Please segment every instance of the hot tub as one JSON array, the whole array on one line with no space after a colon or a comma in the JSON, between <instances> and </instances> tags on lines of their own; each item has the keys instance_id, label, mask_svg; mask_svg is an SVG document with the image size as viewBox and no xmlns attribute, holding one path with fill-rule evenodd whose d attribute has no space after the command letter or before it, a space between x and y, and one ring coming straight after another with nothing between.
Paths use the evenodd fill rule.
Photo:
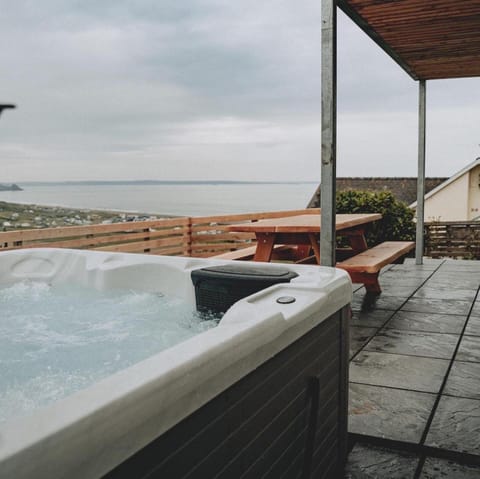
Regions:
<instances>
[{"instance_id":1,"label":"hot tub","mask_svg":"<svg viewBox=\"0 0 480 479\"><path fill-rule=\"evenodd\" d=\"M177 344L116 372L64 398L26 414L0 423L0 478L29 478L160 477L172 479L182 477L214 478L267 477L335 477L342 467L346 454L348 342L348 307L351 297L351 284L346 272L322 267L267 264L260 266L268 276L279 276L280 269L289 271L289 279L239 300L229 308L215 327L206 328ZM30 249L0 253L0 289L26 281L50 285L67 285L71 288L88 288L97 292L130 291L151 293L178 299L193 310L196 302L192 271L221 269L234 262L225 261L56 249ZM235 262L235 269L252 267ZM101 326L103 318L99 315L93 322ZM132 322L136 313L132 308Z\"/></svg>"}]
</instances>

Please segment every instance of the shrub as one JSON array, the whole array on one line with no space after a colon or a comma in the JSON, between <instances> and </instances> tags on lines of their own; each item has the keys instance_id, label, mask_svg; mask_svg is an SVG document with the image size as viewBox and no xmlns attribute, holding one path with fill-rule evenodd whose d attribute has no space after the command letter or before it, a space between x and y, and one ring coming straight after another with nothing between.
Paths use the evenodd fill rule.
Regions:
<instances>
[{"instance_id":1,"label":"shrub","mask_svg":"<svg viewBox=\"0 0 480 479\"><path fill-rule=\"evenodd\" d=\"M384 241L409 241L414 240L415 234L414 211L409 208L407 204L397 200L390 191L385 191L377 192L371 191L348 190L337 193L336 202L337 213L378 213L382 214L382 220L369 224L366 234L367 242L371 247Z\"/></svg>"}]
</instances>

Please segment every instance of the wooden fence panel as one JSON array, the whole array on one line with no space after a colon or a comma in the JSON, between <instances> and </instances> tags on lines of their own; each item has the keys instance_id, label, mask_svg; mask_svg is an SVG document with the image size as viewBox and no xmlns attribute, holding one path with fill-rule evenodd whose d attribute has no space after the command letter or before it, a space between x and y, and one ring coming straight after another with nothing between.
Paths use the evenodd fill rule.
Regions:
<instances>
[{"instance_id":1,"label":"wooden fence panel","mask_svg":"<svg viewBox=\"0 0 480 479\"><path fill-rule=\"evenodd\" d=\"M434 258L438 258L447 257L461 259L480 259L480 222L458 222L438 222L425 224L425 255Z\"/></svg>"},{"instance_id":2,"label":"wooden fence panel","mask_svg":"<svg viewBox=\"0 0 480 479\"><path fill-rule=\"evenodd\" d=\"M157 254L161 254L162 249L166 248L170 251L173 245L183 253L190 236L189 229L190 222L189 218L176 218L170 219L83 226L78 226L16 231L0 232L0 251L23 248L56 247L61 248L94 249L109 251L118 251L144 253L149 253L154 249Z\"/></svg>"},{"instance_id":3,"label":"wooden fence panel","mask_svg":"<svg viewBox=\"0 0 480 479\"><path fill-rule=\"evenodd\" d=\"M305 214L319 214L319 209L310 209L211 216L188 218L178 218L108 224L25 230L0 232L0 251L25 248L51 247L85 249L108 251L191 256L205 257L246 247L255 244L255 235L248 233L228 232L227 227L233 223L257 221L263 219Z\"/></svg>"},{"instance_id":4,"label":"wooden fence panel","mask_svg":"<svg viewBox=\"0 0 480 479\"><path fill-rule=\"evenodd\" d=\"M242 214L200 217L191 218L192 222L191 227L191 256L200 257L205 257L222 253L236 250L254 245L256 240L253 233L228 232L228 226L237 223L259 221L257 220L305 214L319 214L320 209L316 208L309 209L267 212Z\"/></svg>"}]
</instances>

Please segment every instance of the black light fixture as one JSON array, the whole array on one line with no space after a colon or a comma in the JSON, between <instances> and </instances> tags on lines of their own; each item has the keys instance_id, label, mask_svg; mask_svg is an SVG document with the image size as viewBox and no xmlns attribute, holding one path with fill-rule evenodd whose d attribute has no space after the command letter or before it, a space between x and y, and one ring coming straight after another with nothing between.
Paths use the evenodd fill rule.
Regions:
<instances>
[{"instance_id":1,"label":"black light fixture","mask_svg":"<svg viewBox=\"0 0 480 479\"><path fill-rule=\"evenodd\" d=\"M0 116L4 109L12 109L16 108L16 105L12 104L0 104Z\"/></svg>"}]
</instances>

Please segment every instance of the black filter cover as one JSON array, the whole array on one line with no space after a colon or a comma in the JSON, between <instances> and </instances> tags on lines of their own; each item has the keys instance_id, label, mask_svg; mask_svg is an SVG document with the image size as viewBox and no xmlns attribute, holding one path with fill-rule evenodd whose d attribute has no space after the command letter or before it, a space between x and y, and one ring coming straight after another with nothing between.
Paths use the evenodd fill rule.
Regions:
<instances>
[{"instance_id":1,"label":"black filter cover","mask_svg":"<svg viewBox=\"0 0 480 479\"><path fill-rule=\"evenodd\" d=\"M243 298L275 284L290 282L293 278L298 277L297 273L291 271L286 268L274 268L263 265L255 265L229 264L193 270L191 276L195 289L197 310L202 312L223 313L237 301Z\"/></svg>"}]
</instances>

